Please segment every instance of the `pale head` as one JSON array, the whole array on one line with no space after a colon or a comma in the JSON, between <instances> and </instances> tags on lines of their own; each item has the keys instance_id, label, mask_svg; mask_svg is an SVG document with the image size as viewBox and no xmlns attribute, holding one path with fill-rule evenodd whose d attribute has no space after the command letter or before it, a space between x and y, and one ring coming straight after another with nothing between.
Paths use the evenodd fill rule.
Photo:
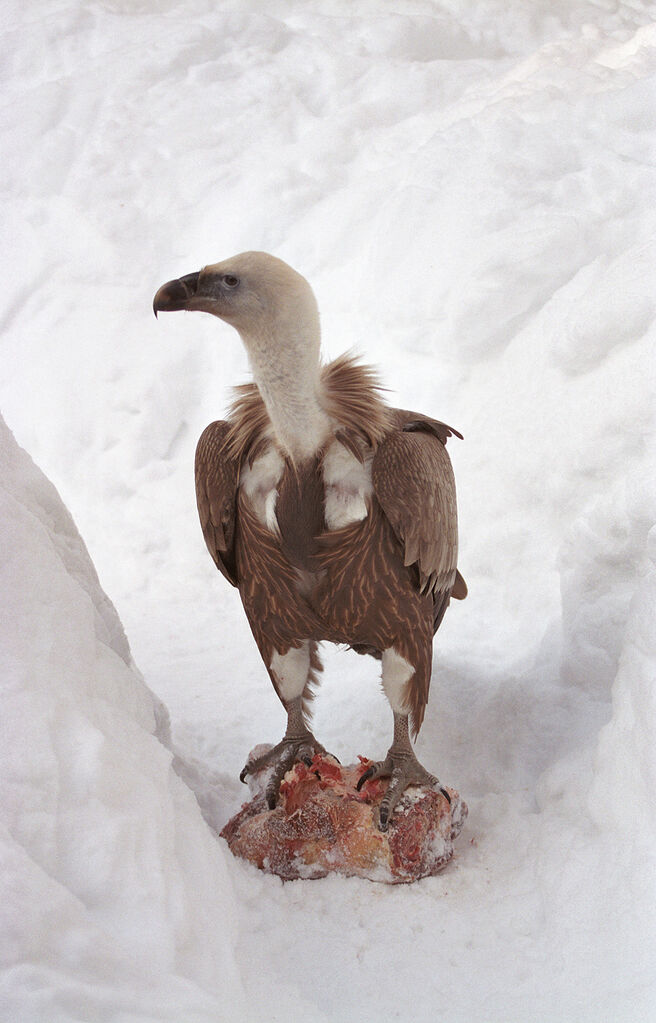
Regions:
<instances>
[{"instance_id":1,"label":"pale head","mask_svg":"<svg viewBox=\"0 0 656 1023\"><path fill-rule=\"evenodd\" d=\"M237 329L247 351L255 380L262 394L276 434L283 448L294 457L303 457L316 451L330 426L320 404L320 328L317 304L312 289L304 277L280 259L263 252L252 251L240 254L163 285L156 294L153 305L154 311L197 310L211 313Z\"/></svg>"}]
</instances>

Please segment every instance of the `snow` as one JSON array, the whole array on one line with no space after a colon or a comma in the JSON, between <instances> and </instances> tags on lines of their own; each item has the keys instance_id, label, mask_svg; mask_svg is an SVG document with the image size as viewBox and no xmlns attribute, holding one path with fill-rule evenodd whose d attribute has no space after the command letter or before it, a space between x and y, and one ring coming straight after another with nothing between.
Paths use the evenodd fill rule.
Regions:
<instances>
[{"instance_id":1,"label":"snow","mask_svg":"<svg viewBox=\"0 0 656 1023\"><path fill-rule=\"evenodd\" d=\"M58 494L5 431L0 434L2 521L0 576L3 713L0 763L2 919L1 1016L22 1021L323 1020L584 1021L648 1021L656 1017L656 831L654 366L656 194L656 18L644 0L379 1L258 0L46 0L37 8L10 0L3 24L3 278L0 404L11 429L59 490L86 542L101 581ZM463 794L471 814L445 874L399 890L336 877L284 885L231 858L215 834L246 797L237 775L254 743L279 740L284 723L235 593L211 565L198 528L192 483L193 447L204 425L224 413L231 385L247 379L246 356L231 329L200 314L152 318L152 294L164 280L250 248L270 250L311 280L319 302L327 358L354 346L378 368L395 404L435 415L464 432L449 442L459 490L462 571L471 595L450 609L438 636L431 701L417 747L423 763ZM317 738L343 760L385 753L392 721L372 661L329 650L315 715Z\"/></svg>"},{"instance_id":2,"label":"snow","mask_svg":"<svg viewBox=\"0 0 656 1023\"><path fill-rule=\"evenodd\" d=\"M243 998L232 947L237 911L225 855L206 828L192 794L172 770L167 711L149 691L134 664L116 612L101 589L87 551L54 488L16 444L3 422L0 443L3 536L2 587L3 708L1 777L3 886L2 917L4 971L0 991L3 1019L107 1019L113 1013L141 1011L147 1019L214 1018L219 1003L203 993L202 986L222 975L233 988L237 1006ZM196 887L199 874L207 879L202 892Z\"/></svg>"}]
</instances>

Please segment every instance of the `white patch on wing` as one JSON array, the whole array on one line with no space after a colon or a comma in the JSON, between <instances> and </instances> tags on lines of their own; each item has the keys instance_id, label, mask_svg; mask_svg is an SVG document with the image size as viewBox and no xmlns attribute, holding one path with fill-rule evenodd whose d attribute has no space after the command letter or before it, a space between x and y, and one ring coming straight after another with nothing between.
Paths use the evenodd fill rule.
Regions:
<instances>
[{"instance_id":1,"label":"white patch on wing","mask_svg":"<svg viewBox=\"0 0 656 1023\"><path fill-rule=\"evenodd\" d=\"M392 709L397 713L407 715L410 709L407 699L407 684L416 669L392 647L384 650L382 654L382 685Z\"/></svg>"},{"instance_id":2,"label":"white patch on wing","mask_svg":"<svg viewBox=\"0 0 656 1023\"><path fill-rule=\"evenodd\" d=\"M367 517L369 505L369 499L373 489L371 475L371 457L367 458L363 465L349 450L336 440L328 449L323 460L323 474L325 493L325 521L329 530L336 530Z\"/></svg>"},{"instance_id":3,"label":"white patch on wing","mask_svg":"<svg viewBox=\"0 0 656 1023\"><path fill-rule=\"evenodd\" d=\"M271 447L262 455L254 461L252 467L246 466L241 474L240 485L248 499L259 521L273 532L277 532L278 526L275 512L278 493L277 489L284 467L284 460L277 448Z\"/></svg>"},{"instance_id":4,"label":"white patch on wing","mask_svg":"<svg viewBox=\"0 0 656 1023\"><path fill-rule=\"evenodd\" d=\"M275 651L269 666L276 679L281 696L286 702L302 695L309 675L310 667L310 644L308 640L304 640L299 648L291 648L286 654L281 654Z\"/></svg>"}]
</instances>

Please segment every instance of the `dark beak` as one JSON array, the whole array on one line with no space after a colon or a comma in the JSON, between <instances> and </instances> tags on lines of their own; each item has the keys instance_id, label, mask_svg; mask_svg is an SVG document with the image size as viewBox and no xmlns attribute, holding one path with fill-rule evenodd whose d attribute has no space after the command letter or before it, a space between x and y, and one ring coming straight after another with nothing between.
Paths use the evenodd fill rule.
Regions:
<instances>
[{"instance_id":1,"label":"dark beak","mask_svg":"<svg viewBox=\"0 0 656 1023\"><path fill-rule=\"evenodd\" d=\"M200 272L195 272L166 283L157 291L153 303L153 310L156 317L159 311L175 311L189 309L191 300L197 295Z\"/></svg>"}]
</instances>

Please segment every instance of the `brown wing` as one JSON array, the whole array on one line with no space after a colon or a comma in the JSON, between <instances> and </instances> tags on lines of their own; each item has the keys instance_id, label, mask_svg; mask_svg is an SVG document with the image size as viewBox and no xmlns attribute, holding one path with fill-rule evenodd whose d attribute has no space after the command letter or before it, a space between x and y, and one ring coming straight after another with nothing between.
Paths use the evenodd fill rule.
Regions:
<instances>
[{"instance_id":1,"label":"brown wing","mask_svg":"<svg viewBox=\"0 0 656 1023\"><path fill-rule=\"evenodd\" d=\"M417 431L431 434L439 439L443 445L447 444L448 437L455 436L463 440L462 434L454 428L442 422L422 414L400 409L390 409L392 421L397 428L407 432L413 432Z\"/></svg>"},{"instance_id":2,"label":"brown wing","mask_svg":"<svg viewBox=\"0 0 656 1023\"><path fill-rule=\"evenodd\" d=\"M195 463L195 476L197 505L203 534L209 551L218 568L233 586L238 586L238 580L235 563L234 546L237 494L239 475L239 461L228 456L225 450L225 441L230 425L226 422L218 421L209 425L203 432L197 445Z\"/></svg>"},{"instance_id":3,"label":"brown wing","mask_svg":"<svg viewBox=\"0 0 656 1023\"><path fill-rule=\"evenodd\" d=\"M439 625L457 576L457 519L455 483L450 461L442 440L438 438L432 424L413 414L405 413L409 418L406 426L389 434L375 454L372 466L372 480L376 496L404 549L404 564L417 566L420 589L432 593L435 604L435 629Z\"/></svg>"}]
</instances>

